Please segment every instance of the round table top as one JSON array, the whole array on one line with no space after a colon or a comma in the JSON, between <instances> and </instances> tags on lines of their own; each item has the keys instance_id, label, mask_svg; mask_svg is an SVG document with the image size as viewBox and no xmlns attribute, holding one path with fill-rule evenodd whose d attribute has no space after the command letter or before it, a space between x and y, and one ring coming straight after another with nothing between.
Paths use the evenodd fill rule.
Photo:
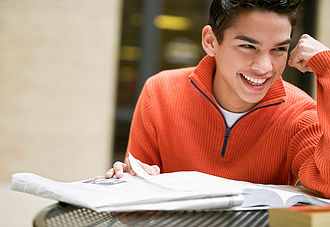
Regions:
<instances>
[{"instance_id":1,"label":"round table top","mask_svg":"<svg viewBox=\"0 0 330 227\"><path fill-rule=\"evenodd\" d=\"M267 210L239 211L151 211L129 212L97 212L90 209L75 206L59 202L49 206L40 211L36 216L33 223L35 227L48 227L71 226L79 227L80 226L94 226L98 227L105 226L114 226L116 227L123 226L127 227L132 226L136 227L137 226L181 226L179 227L188 226L205 226L209 227L214 226L228 226L233 227L238 226L240 227L245 226L268 227L269 222L268 217Z\"/></svg>"}]
</instances>

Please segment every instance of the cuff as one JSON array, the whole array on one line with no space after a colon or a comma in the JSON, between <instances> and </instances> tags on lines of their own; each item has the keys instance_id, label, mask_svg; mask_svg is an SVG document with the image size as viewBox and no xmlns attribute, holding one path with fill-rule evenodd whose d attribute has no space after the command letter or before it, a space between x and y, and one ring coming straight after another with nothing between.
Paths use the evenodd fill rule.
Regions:
<instances>
[{"instance_id":1,"label":"cuff","mask_svg":"<svg viewBox=\"0 0 330 227\"><path fill-rule=\"evenodd\" d=\"M324 74L325 74L325 72L330 70L330 50L324 50L326 51L322 51L316 54L311 58L309 60L307 63L307 67L308 65L313 70L316 75L320 76Z\"/></svg>"}]
</instances>

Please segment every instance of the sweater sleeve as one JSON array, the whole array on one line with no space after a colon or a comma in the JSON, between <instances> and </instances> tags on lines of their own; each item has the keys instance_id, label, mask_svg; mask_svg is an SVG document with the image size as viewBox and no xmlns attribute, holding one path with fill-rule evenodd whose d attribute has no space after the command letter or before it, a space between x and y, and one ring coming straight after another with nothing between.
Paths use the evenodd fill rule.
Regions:
<instances>
[{"instance_id":1,"label":"sweater sleeve","mask_svg":"<svg viewBox=\"0 0 330 227\"><path fill-rule=\"evenodd\" d=\"M303 128L294 138L296 141L299 151L296 155L292 163L293 174L298 176L302 184L306 187L320 193L326 198L330 198L330 113L330 51L324 51L317 54L310 59L307 64L312 68L316 75L317 79L317 115L306 112L299 124ZM305 122L309 122L309 124L304 125Z\"/></svg>"},{"instance_id":2,"label":"sweater sleeve","mask_svg":"<svg viewBox=\"0 0 330 227\"><path fill-rule=\"evenodd\" d=\"M142 90L137 103L132 120L129 138L126 156L129 151L134 157L144 163L151 165L158 165L162 171L159 155L157 139L157 133L156 124L153 111L154 106L152 97L153 97L152 93L153 89L152 82L152 77L146 81L146 82Z\"/></svg>"}]
</instances>

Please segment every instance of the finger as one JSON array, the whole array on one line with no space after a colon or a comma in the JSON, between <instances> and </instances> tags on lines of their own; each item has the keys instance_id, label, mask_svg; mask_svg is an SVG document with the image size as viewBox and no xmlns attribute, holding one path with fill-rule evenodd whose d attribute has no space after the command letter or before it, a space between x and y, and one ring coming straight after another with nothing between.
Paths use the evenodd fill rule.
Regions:
<instances>
[{"instance_id":1,"label":"finger","mask_svg":"<svg viewBox=\"0 0 330 227\"><path fill-rule=\"evenodd\" d=\"M118 161L114 163L113 167L114 173L117 178L119 178L123 177L123 173L125 168L127 168L127 165L121 162Z\"/></svg>"},{"instance_id":2,"label":"finger","mask_svg":"<svg viewBox=\"0 0 330 227\"><path fill-rule=\"evenodd\" d=\"M289 57L288 65L291 67L293 67L297 69L302 72L306 72L308 67L307 68L306 61L302 58L300 58L298 52L297 54L297 50L293 50L290 54L290 59Z\"/></svg>"},{"instance_id":3,"label":"finger","mask_svg":"<svg viewBox=\"0 0 330 227\"><path fill-rule=\"evenodd\" d=\"M136 174L134 170L132 169L128 156L125 160L125 162L127 166L127 173L128 171L131 175L135 176Z\"/></svg>"},{"instance_id":4,"label":"finger","mask_svg":"<svg viewBox=\"0 0 330 227\"><path fill-rule=\"evenodd\" d=\"M290 52L290 57L293 56L295 56L298 50L298 46L295 46Z\"/></svg>"},{"instance_id":5,"label":"finger","mask_svg":"<svg viewBox=\"0 0 330 227\"><path fill-rule=\"evenodd\" d=\"M156 165L152 165L154 166L150 166L153 168L154 172L154 174L152 175L156 175L160 174L160 168Z\"/></svg>"},{"instance_id":6,"label":"finger","mask_svg":"<svg viewBox=\"0 0 330 227\"><path fill-rule=\"evenodd\" d=\"M305 64L306 65L304 62L298 62L296 63L295 63L291 66L293 67L304 73L307 71Z\"/></svg>"},{"instance_id":7,"label":"finger","mask_svg":"<svg viewBox=\"0 0 330 227\"><path fill-rule=\"evenodd\" d=\"M159 173L159 167L155 165L153 166L151 166L147 164L143 163L139 161L138 162L142 168L143 169L149 174L151 175L155 175Z\"/></svg>"},{"instance_id":8,"label":"finger","mask_svg":"<svg viewBox=\"0 0 330 227\"><path fill-rule=\"evenodd\" d=\"M301 61L298 65L300 66L298 66L300 71L304 73L310 70L312 70L307 66L306 61Z\"/></svg>"},{"instance_id":9,"label":"finger","mask_svg":"<svg viewBox=\"0 0 330 227\"><path fill-rule=\"evenodd\" d=\"M288 64L290 67L294 67L294 64L296 56L296 49L295 51L296 47L295 49L291 51L289 57Z\"/></svg>"},{"instance_id":10,"label":"finger","mask_svg":"<svg viewBox=\"0 0 330 227\"><path fill-rule=\"evenodd\" d=\"M114 171L112 167L111 169L106 172L105 177L106 178L112 178L114 174Z\"/></svg>"},{"instance_id":11,"label":"finger","mask_svg":"<svg viewBox=\"0 0 330 227\"><path fill-rule=\"evenodd\" d=\"M146 171L149 175L151 171L150 169L150 166L144 163L139 160L136 160L139 165L140 165L142 169Z\"/></svg>"}]
</instances>

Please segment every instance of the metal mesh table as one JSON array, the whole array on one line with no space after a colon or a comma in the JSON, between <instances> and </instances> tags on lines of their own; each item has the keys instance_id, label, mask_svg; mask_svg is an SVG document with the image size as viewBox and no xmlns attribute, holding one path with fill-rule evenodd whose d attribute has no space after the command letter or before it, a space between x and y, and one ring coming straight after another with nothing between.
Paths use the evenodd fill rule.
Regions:
<instances>
[{"instance_id":1,"label":"metal mesh table","mask_svg":"<svg viewBox=\"0 0 330 227\"><path fill-rule=\"evenodd\" d=\"M173 226L180 227L196 226L201 227L206 226L229 227L242 227L246 226L251 227L268 227L268 217L267 210L241 211L200 211L196 212L186 211L155 211L133 212L96 212L90 209L78 207L62 203L57 203L45 208L36 215L33 222L33 226L38 227L59 227L64 226L85 227L89 226L101 227L112 226L117 227L121 226L126 227L135 226L133 227L163 226L169 227Z\"/></svg>"}]
</instances>

